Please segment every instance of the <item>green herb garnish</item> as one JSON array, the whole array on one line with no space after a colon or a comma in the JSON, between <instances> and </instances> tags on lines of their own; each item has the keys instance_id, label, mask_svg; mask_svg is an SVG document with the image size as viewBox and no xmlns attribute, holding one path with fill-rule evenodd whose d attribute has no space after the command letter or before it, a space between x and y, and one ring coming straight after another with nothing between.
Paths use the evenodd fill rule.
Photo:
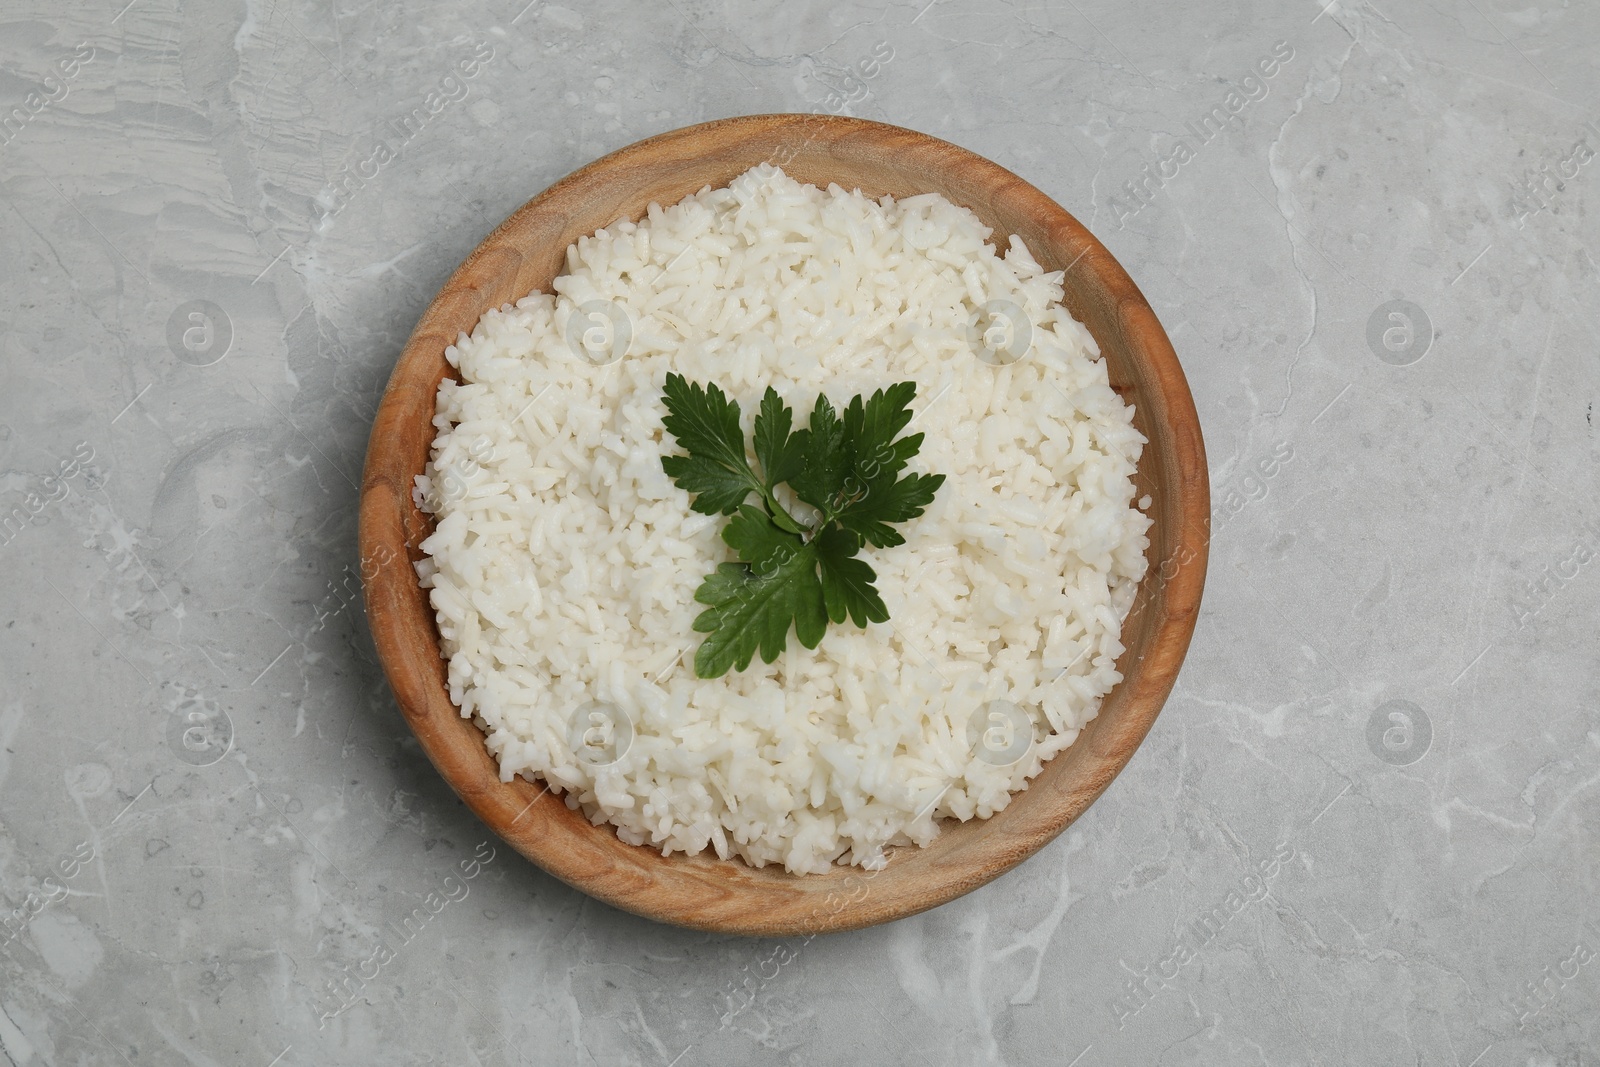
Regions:
<instances>
[{"instance_id":1,"label":"green herb garnish","mask_svg":"<svg viewBox=\"0 0 1600 1067\"><path fill-rule=\"evenodd\" d=\"M875 572L857 555L865 542L881 549L905 543L891 525L920 516L944 480L944 475L900 474L924 442L922 432L895 440L911 420L915 383L903 382L851 400L841 419L825 396L818 395L807 427L793 430L793 410L768 386L754 423L754 451L760 474L747 458L739 405L713 384L704 387L669 372L663 396L669 413L663 424L688 454L663 457L663 470L692 496L693 511L734 516L721 533L742 562L720 564L699 587L695 600L709 606L694 620L695 631L707 634L695 657L695 674L704 679L747 668L757 649L768 664L783 650L791 623L805 648L816 648L829 622L842 623L848 617L858 626L887 621L888 612L874 584ZM774 490L781 483L817 512L810 522L799 522L776 498ZM760 507L746 502L751 493L760 495Z\"/></svg>"}]
</instances>

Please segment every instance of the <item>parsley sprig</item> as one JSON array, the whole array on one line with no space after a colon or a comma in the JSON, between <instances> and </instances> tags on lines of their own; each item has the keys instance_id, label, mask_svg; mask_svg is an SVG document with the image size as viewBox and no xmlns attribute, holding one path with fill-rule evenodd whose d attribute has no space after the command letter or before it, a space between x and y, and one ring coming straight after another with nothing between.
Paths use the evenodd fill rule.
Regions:
<instances>
[{"instance_id":1,"label":"parsley sprig","mask_svg":"<svg viewBox=\"0 0 1600 1067\"><path fill-rule=\"evenodd\" d=\"M920 516L944 481L944 475L901 474L924 440L922 432L895 439L911 420L916 383L905 381L850 400L841 417L826 396L818 395L807 426L795 430L793 412L769 385L754 420L754 468L747 457L739 405L713 383L703 387L669 372L663 395L669 413L663 423L687 455L663 456L663 470L691 495L693 511L733 516L721 535L741 561L720 564L700 585L695 600L708 606L692 625L707 636L694 657L697 677L713 678L748 666L757 650L768 664L784 649L791 624L805 648L816 648L829 622L842 623L848 618L860 627L889 618L869 564L857 556L865 543L881 549L905 543L892 525ZM815 512L801 522L779 502L774 489L781 483Z\"/></svg>"}]
</instances>

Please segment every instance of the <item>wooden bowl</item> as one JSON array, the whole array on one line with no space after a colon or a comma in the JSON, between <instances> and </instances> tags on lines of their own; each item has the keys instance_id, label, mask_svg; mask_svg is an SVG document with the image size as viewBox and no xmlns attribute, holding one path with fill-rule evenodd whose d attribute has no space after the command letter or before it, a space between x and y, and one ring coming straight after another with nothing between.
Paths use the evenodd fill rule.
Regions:
<instances>
[{"instance_id":1,"label":"wooden bowl","mask_svg":"<svg viewBox=\"0 0 1600 1067\"><path fill-rule=\"evenodd\" d=\"M1176 354L1150 306L1116 260L1074 217L1010 171L958 147L913 131L858 119L804 115L761 115L704 123L641 141L585 166L533 198L490 234L455 272L419 321L393 372L372 428L360 502L360 539L366 601L373 638L400 707L432 762L472 810L512 847L564 882L618 908L661 921L704 930L774 936L856 929L928 910L985 884L1036 852L1083 812L1128 762L1172 688L1196 622L1205 571L1209 517L1208 477L1199 422ZM412 483L428 459L437 386L452 371L442 352L488 310L550 286L570 243L621 218L639 219L652 201L668 206L707 185L719 187L761 162L774 162L799 181L900 197L933 191L969 208L994 229L997 245L1016 232L1047 271L1066 269L1064 303L1098 340L1114 387L1136 406L1136 424L1149 440L1135 480L1153 498L1148 571L1123 629L1122 682L1105 699L1098 716L1004 811L987 820L947 821L932 846L894 849L886 868L870 875L852 867L803 877L710 855L662 857L657 850L622 843L609 825L595 826L558 796L520 778L503 784L481 733L449 700L433 610L411 567L433 523L412 504Z\"/></svg>"}]
</instances>

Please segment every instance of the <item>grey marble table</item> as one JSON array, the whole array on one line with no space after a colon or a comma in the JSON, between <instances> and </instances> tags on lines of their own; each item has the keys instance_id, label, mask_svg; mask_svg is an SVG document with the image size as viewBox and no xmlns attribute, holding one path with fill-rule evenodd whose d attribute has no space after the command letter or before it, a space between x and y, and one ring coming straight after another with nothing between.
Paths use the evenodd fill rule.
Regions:
<instances>
[{"instance_id":1,"label":"grey marble table","mask_svg":"<svg viewBox=\"0 0 1600 1067\"><path fill-rule=\"evenodd\" d=\"M1552 0L1033 2L555 4L539 0L318 4L297 0L0 0L0 899L0 1065L729 1064L1581 1064L1600 1060L1600 688L1596 398L1600 9ZM726 114L814 109L888 120L958 142L1024 175L1084 220L1124 263L1164 318L1191 378L1212 464L1214 547L1204 611L1179 685L1149 739L1105 796L1061 838L1010 875L935 912L865 932L778 943L687 933L610 910L556 882L495 841L438 778L403 725L376 661L357 595L355 488L375 403L405 336L448 272L503 216L575 166L646 135Z\"/></svg>"}]
</instances>

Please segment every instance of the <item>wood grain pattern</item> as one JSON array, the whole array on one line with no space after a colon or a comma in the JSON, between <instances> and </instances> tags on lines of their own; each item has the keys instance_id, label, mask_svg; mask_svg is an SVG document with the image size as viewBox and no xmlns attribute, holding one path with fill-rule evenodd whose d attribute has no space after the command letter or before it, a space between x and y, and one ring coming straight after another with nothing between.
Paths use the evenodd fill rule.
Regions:
<instances>
[{"instance_id":1,"label":"wood grain pattern","mask_svg":"<svg viewBox=\"0 0 1600 1067\"><path fill-rule=\"evenodd\" d=\"M563 881L609 904L653 919L706 930L775 936L857 929L935 907L991 881L1044 846L1084 811L1131 758L1173 685L1196 622L1206 567L1209 518L1208 476L1198 417L1175 352L1148 303L1114 258L1076 219L1018 176L965 150L919 133L863 120L805 115L767 115L708 122L636 143L577 171L530 201L492 232L453 275L419 322L396 365L372 429L361 497L360 541L372 635L400 707L434 765L475 813L514 848ZM1149 571L1124 627L1123 681L1105 700L1099 716L1001 813L986 821L948 822L933 846L895 849L886 868L870 876L851 868L802 877L704 856L664 858L651 849L623 844L607 826L595 826L536 784L502 781L479 732L449 701L433 613L411 567L432 524L412 503L411 486L428 458L437 386L450 371L442 351L489 309L548 288L570 242L624 217L638 219L652 200L666 206L707 185L718 187L764 160L778 164L799 181L859 188L871 195L937 192L973 210L997 235L1020 234L1046 270L1066 269L1064 302L1099 341L1114 387L1137 406L1136 426L1149 438L1136 481L1153 499Z\"/></svg>"}]
</instances>

